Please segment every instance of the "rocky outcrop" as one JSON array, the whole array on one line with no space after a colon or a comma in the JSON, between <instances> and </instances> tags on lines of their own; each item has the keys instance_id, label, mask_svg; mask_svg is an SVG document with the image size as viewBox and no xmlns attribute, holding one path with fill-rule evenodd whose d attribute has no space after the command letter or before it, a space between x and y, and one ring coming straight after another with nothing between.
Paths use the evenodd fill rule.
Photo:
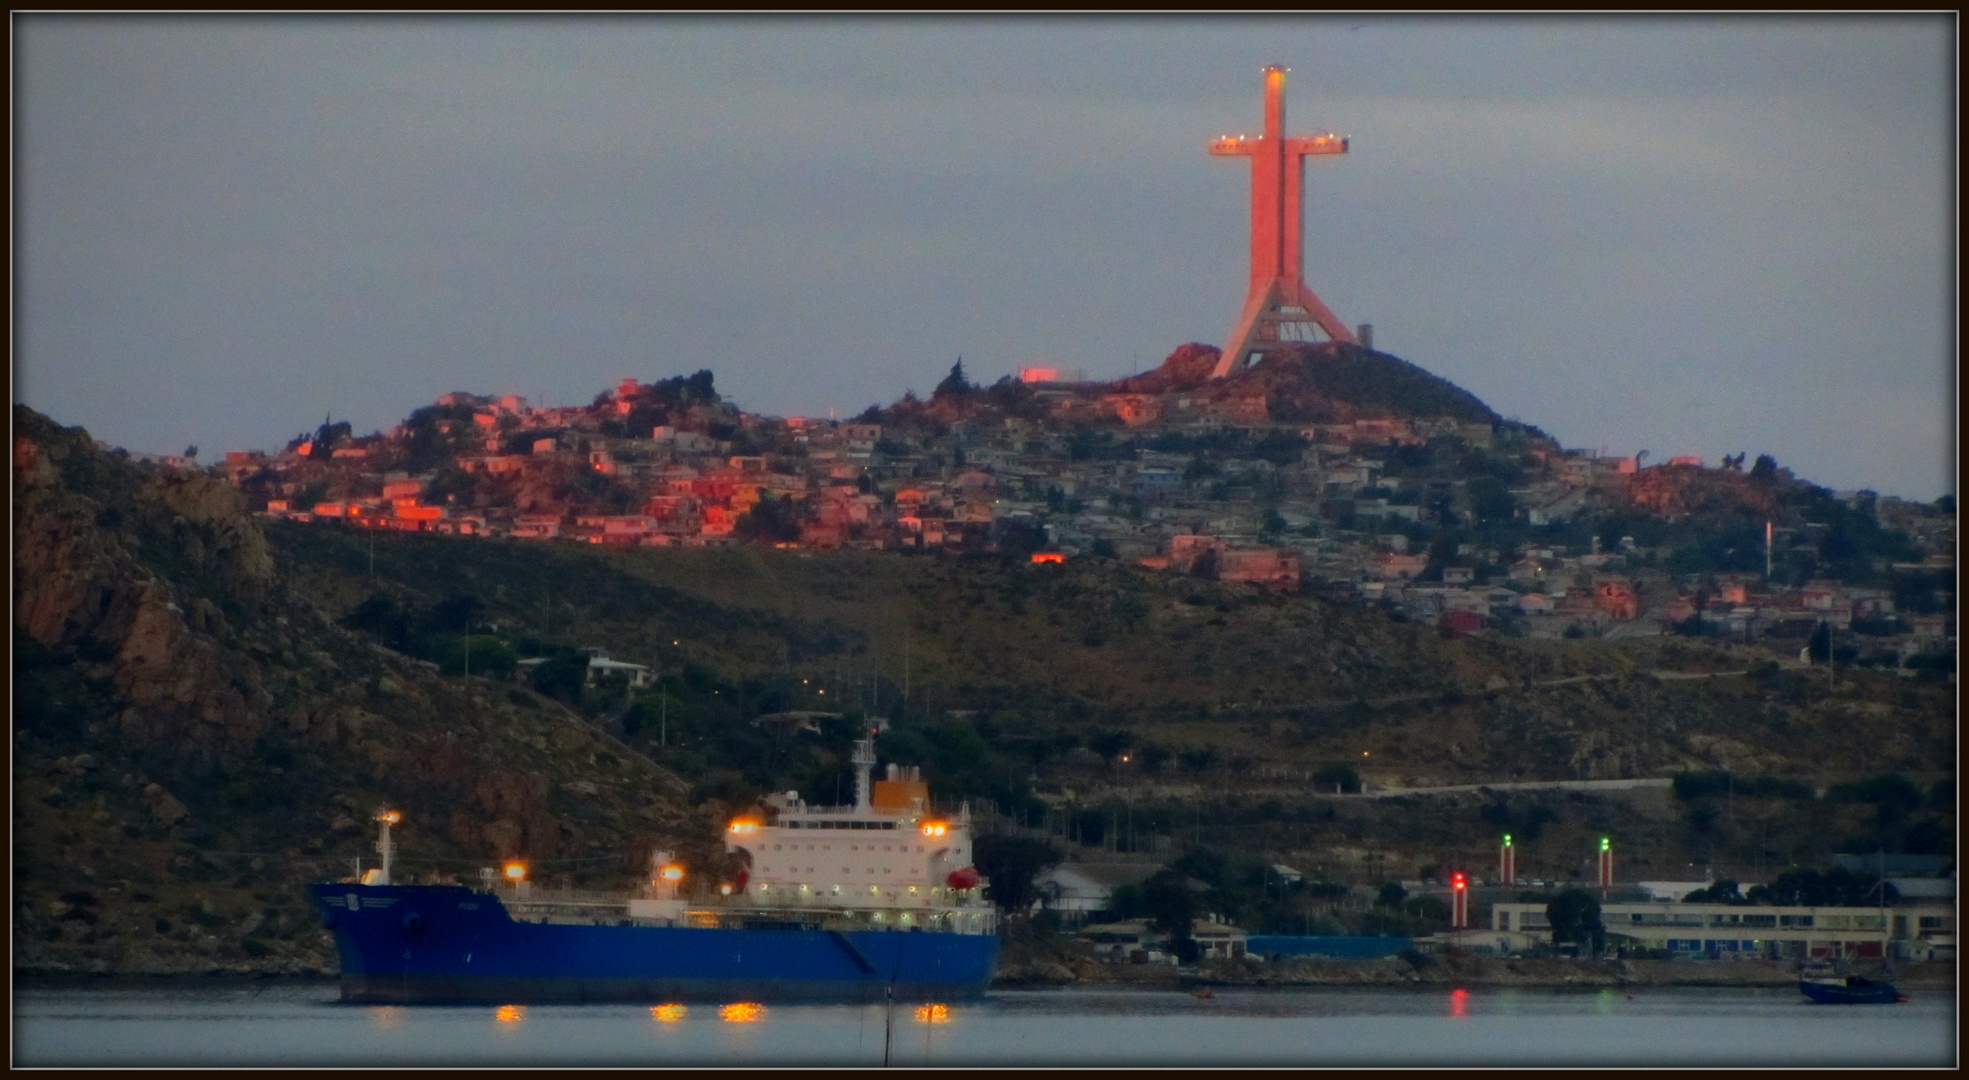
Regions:
<instances>
[{"instance_id":1,"label":"rocky outcrop","mask_svg":"<svg viewBox=\"0 0 1969 1080\"><path fill-rule=\"evenodd\" d=\"M707 864L722 855L718 827L676 803L660 769L599 752L597 737L579 717L507 684L449 677L340 628L278 574L264 535L228 486L212 476L137 465L100 450L86 434L17 407L14 442L16 910L13 959L20 972L332 974L334 955L304 892L309 881L345 877L373 842L372 816L382 805L403 810L401 873L423 880L456 878L508 857L561 861L597 888L624 885L659 846Z\"/></svg>"},{"instance_id":2,"label":"rocky outcrop","mask_svg":"<svg viewBox=\"0 0 1969 1080\"><path fill-rule=\"evenodd\" d=\"M143 742L245 750L263 730L271 700L253 667L223 647L233 631L215 598L243 612L260 604L273 577L270 550L230 486L212 477L142 469L114 460L96 448L81 429L62 429L24 407L15 408L14 466L15 628L49 650L68 651L106 665L123 710L119 722L125 736Z\"/></svg>"}]
</instances>

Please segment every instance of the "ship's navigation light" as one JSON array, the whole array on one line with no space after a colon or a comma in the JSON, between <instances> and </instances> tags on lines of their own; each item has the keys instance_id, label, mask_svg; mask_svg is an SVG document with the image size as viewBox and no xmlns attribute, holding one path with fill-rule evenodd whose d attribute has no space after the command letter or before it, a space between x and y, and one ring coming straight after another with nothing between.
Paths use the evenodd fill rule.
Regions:
<instances>
[{"instance_id":1,"label":"ship's navigation light","mask_svg":"<svg viewBox=\"0 0 1969 1080\"><path fill-rule=\"evenodd\" d=\"M680 881L684 876L683 866L673 863L662 867L658 874L662 880L672 882Z\"/></svg>"},{"instance_id":2,"label":"ship's navigation light","mask_svg":"<svg viewBox=\"0 0 1969 1080\"><path fill-rule=\"evenodd\" d=\"M527 871L526 864L516 861L505 864L503 872L505 877L510 881L517 882L525 879Z\"/></svg>"},{"instance_id":3,"label":"ship's navigation light","mask_svg":"<svg viewBox=\"0 0 1969 1080\"><path fill-rule=\"evenodd\" d=\"M393 810L382 811L377 817L377 820L385 824L395 824L401 822L401 812Z\"/></svg>"}]
</instances>

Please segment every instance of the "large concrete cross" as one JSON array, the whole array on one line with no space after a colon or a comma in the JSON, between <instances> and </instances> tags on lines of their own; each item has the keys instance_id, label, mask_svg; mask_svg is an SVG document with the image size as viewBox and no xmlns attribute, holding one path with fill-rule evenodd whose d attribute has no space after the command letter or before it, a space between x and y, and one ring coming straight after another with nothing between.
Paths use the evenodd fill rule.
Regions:
<instances>
[{"instance_id":1,"label":"large concrete cross","mask_svg":"<svg viewBox=\"0 0 1969 1080\"><path fill-rule=\"evenodd\" d=\"M1304 283L1302 277L1302 217L1304 160L1309 155L1346 154L1349 140L1331 133L1300 137L1284 136L1285 66L1272 65L1265 68L1265 124L1263 136L1225 136L1212 141L1208 150L1212 156L1246 156L1252 158L1250 283L1246 305L1213 373L1213 379L1244 368L1250 356L1282 341L1310 340L1309 329L1315 326L1333 340L1357 345L1355 336Z\"/></svg>"}]
</instances>

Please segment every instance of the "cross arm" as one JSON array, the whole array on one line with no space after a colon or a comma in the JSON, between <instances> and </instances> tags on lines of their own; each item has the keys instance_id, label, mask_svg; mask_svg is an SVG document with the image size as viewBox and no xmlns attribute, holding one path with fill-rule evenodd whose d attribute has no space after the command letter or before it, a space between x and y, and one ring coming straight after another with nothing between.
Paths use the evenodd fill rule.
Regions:
<instances>
[{"instance_id":1,"label":"cross arm","mask_svg":"<svg viewBox=\"0 0 1969 1080\"><path fill-rule=\"evenodd\" d=\"M1330 133L1300 137L1290 137L1285 140L1285 153L1289 155L1320 155L1343 154L1348 152L1348 138Z\"/></svg>"},{"instance_id":2,"label":"cross arm","mask_svg":"<svg viewBox=\"0 0 1969 1080\"><path fill-rule=\"evenodd\" d=\"M1349 141L1346 137L1328 133L1317 135L1285 138L1283 146L1286 155L1334 155L1347 153ZM1208 149L1211 156L1252 156L1263 146L1264 138L1255 136L1238 135L1220 137L1211 141Z\"/></svg>"}]
</instances>

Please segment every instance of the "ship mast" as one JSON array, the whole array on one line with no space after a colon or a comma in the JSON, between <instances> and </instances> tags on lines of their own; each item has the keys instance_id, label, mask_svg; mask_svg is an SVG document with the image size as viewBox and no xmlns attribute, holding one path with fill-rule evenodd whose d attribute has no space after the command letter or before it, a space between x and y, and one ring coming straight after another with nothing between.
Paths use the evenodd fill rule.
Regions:
<instances>
[{"instance_id":1,"label":"ship mast","mask_svg":"<svg viewBox=\"0 0 1969 1080\"><path fill-rule=\"evenodd\" d=\"M851 759L856 775L855 810L857 815L868 815L871 810L871 772L876 762L873 736L871 732L868 736L856 741Z\"/></svg>"}]
</instances>

